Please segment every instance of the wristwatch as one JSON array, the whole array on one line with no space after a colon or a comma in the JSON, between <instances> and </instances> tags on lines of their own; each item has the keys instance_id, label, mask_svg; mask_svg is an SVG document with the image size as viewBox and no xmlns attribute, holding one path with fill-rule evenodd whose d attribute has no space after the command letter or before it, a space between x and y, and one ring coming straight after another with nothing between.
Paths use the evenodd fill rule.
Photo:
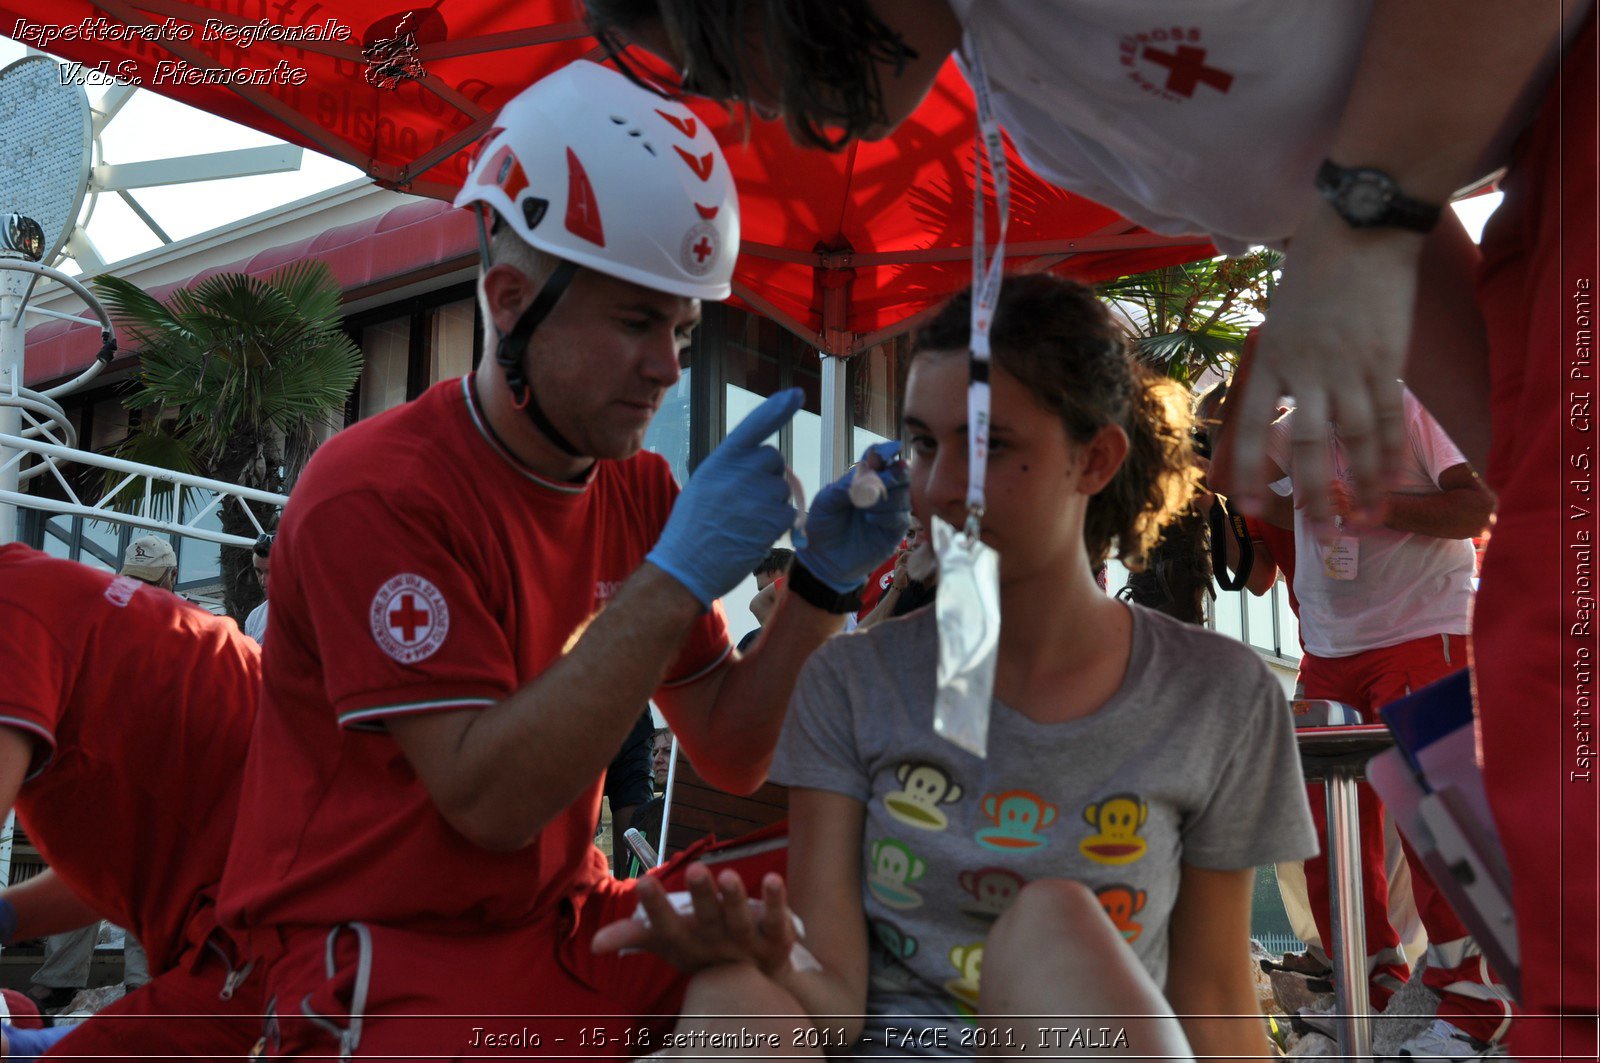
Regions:
<instances>
[{"instance_id":1,"label":"wristwatch","mask_svg":"<svg viewBox=\"0 0 1600 1063\"><path fill-rule=\"evenodd\" d=\"M786 586L790 592L814 607L833 614L857 613L862 607L861 590L860 586L842 594L822 581L797 559L791 563Z\"/></svg>"},{"instance_id":2,"label":"wristwatch","mask_svg":"<svg viewBox=\"0 0 1600 1063\"><path fill-rule=\"evenodd\" d=\"M1405 229L1423 233L1431 231L1441 215L1442 206L1423 202L1406 196L1392 177L1379 169L1363 167L1343 167L1324 159L1316 175L1315 182L1317 189L1347 223L1354 228L1388 227Z\"/></svg>"}]
</instances>

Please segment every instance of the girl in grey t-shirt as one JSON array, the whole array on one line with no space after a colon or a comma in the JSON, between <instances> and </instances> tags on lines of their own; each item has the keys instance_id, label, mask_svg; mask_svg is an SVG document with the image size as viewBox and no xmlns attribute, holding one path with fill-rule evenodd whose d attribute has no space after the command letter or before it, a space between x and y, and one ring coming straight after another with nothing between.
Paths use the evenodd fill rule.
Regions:
<instances>
[{"instance_id":1,"label":"girl in grey t-shirt","mask_svg":"<svg viewBox=\"0 0 1600 1063\"><path fill-rule=\"evenodd\" d=\"M1267 1051L1251 978L1247 927L1254 867L1316 852L1288 709L1278 686L1254 652L1236 641L1106 597L1095 584L1092 567L1112 553L1135 567L1166 519L1192 499L1197 483L1182 392L1134 364L1105 308L1082 286L1039 275L1006 279L993 327L993 418L983 539L1001 552L1002 628L987 759L935 738L932 726L937 630L931 609L826 644L808 663L792 703L771 777L792 787L788 892L821 968L783 976L830 1046L856 1042L871 1054L1061 1056L1067 1053L1257 1056ZM920 336L907 387L904 416L915 514L961 526L966 508L968 299L958 297Z\"/></svg>"}]
</instances>

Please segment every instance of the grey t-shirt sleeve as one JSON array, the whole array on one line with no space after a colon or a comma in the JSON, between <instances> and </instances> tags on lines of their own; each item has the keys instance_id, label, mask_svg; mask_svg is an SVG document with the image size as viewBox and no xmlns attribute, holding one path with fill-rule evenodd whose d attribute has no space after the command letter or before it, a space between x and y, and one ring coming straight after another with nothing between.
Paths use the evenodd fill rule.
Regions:
<instances>
[{"instance_id":1,"label":"grey t-shirt sleeve","mask_svg":"<svg viewBox=\"0 0 1600 1063\"><path fill-rule=\"evenodd\" d=\"M848 670L841 667L846 641L860 636L845 635L834 639L814 653L801 672L788 708L783 730L770 772L771 779L784 785L837 792L866 803L871 793L870 778L857 748L852 717L852 705L844 678Z\"/></svg>"},{"instance_id":2,"label":"grey t-shirt sleeve","mask_svg":"<svg viewBox=\"0 0 1600 1063\"><path fill-rule=\"evenodd\" d=\"M1293 729L1293 720L1280 686L1258 659L1252 669L1241 673L1255 676L1243 694L1239 708L1241 730L1208 799L1183 827L1183 862L1202 868L1230 870L1311 857L1319 852Z\"/></svg>"}]
</instances>

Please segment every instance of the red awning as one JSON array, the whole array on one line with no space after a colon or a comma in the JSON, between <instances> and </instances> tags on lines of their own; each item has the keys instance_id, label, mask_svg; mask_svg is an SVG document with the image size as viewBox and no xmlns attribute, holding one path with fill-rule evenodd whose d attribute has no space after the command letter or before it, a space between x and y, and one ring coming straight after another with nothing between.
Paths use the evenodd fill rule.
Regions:
<instances>
[{"instance_id":1,"label":"red awning","mask_svg":"<svg viewBox=\"0 0 1600 1063\"><path fill-rule=\"evenodd\" d=\"M206 269L183 282L156 287L152 293L162 300L179 286L187 286L222 272L241 272L260 277L308 256L323 259L344 291L359 295L362 289L423 274L438 267L470 265L476 262L477 247L470 213L439 202L425 201L398 206L381 215L333 228L314 237L267 249L253 256ZM65 377L86 367L99 348L99 326L53 321L27 330L26 385L31 386ZM125 347L114 366L132 359ZM118 344L126 344L129 338L119 329Z\"/></svg>"}]
</instances>

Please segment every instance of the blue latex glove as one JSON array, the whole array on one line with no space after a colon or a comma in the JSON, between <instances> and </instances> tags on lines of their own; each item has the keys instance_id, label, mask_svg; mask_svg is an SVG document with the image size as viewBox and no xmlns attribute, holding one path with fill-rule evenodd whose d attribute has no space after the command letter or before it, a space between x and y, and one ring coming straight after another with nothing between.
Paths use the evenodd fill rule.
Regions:
<instances>
[{"instance_id":1,"label":"blue latex glove","mask_svg":"<svg viewBox=\"0 0 1600 1063\"><path fill-rule=\"evenodd\" d=\"M777 448L761 443L788 422L803 403L804 392L796 388L776 393L746 417L696 469L676 503L658 542L645 559L678 580L705 606L730 591L753 570L774 544L793 524L795 513L785 475L785 463Z\"/></svg>"},{"instance_id":2,"label":"blue latex glove","mask_svg":"<svg viewBox=\"0 0 1600 1063\"><path fill-rule=\"evenodd\" d=\"M897 440L871 445L863 456L876 455L884 467L877 472L886 490L884 496L868 509L856 509L849 496L851 471L820 490L812 501L805 523L806 545L796 552L796 559L825 584L843 594L862 586L868 575L890 557L908 530L910 514L909 476L905 464L898 459L901 444Z\"/></svg>"},{"instance_id":3,"label":"blue latex glove","mask_svg":"<svg viewBox=\"0 0 1600 1063\"><path fill-rule=\"evenodd\" d=\"M0 1023L0 1032L3 1032L7 1043L5 1059L10 1063L26 1063L35 1059L73 1031L74 1025L37 1029L20 1029L8 1023Z\"/></svg>"}]
</instances>

